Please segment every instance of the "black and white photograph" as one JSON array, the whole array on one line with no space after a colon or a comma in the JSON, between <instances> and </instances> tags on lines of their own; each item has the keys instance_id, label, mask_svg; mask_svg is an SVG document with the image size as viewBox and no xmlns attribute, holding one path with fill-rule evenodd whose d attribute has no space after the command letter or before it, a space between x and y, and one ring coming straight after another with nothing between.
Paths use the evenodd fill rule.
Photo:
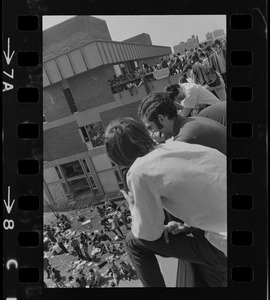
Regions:
<instances>
[{"instance_id":1,"label":"black and white photograph","mask_svg":"<svg viewBox=\"0 0 270 300\"><path fill-rule=\"evenodd\" d=\"M43 242L44 246L44 285L49 288L184 287L227 287L227 231L226 108L227 96L226 73L226 16L222 15L122 16L44 16L43 21L43 110L44 180L43 184L44 226Z\"/></svg>"}]
</instances>

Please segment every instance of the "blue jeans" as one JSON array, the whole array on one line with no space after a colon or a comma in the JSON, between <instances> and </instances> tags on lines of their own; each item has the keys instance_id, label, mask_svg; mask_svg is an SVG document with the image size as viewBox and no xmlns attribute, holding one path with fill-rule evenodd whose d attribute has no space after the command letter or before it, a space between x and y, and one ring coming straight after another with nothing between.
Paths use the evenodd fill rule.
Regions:
<instances>
[{"instance_id":1,"label":"blue jeans","mask_svg":"<svg viewBox=\"0 0 270 300\"><path fill-rule=\"evenodd\" d=\"M184 232L177 235L170 235L170 242L166 243L163 235L158 239L154 241L148 241L141 239L135 238L131 231L126 237L126 245L127 251L130 256L131 260L144 287L164 287L166 286L157 260L155 254L167 257L172 257L188 261L194 264L197 266L205 283L205 286L212 287L227 287L227 259L225 255L211 244L208 241L204 236L204 231L200 230L192 231L193 237L187 236Z\"/></svg>"}]
</instances>

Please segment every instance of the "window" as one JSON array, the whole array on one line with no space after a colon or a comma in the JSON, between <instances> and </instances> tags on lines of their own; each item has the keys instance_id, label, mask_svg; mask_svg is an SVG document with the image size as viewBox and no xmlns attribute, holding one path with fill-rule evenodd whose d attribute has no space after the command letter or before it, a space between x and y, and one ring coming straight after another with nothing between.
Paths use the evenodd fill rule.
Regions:
<instances>
[{"instance_id":1,"label":"window","mask_svg":"<svg viewBox=\"0 0 270 300\"><path fill-rule=\"evenodd\" d=\"M94 194L95 195L99 194L99 191L94 180L92 176L89 176L89 179L91 183Z\"/></svg>"},{"instance_id":2,"label":"window","mask_svg":"<svg viewBox=\"0 0 270 300\"><path fill-rule=\"evenodd\" d=\"M97 188L97 187L94 180L92 176L89 176L90 181L93 188Z\"/></svg>"},{"instance_id":3,"label":"window","mask_svg":"<svg viewBox=\"0 0 270 300\"><path fill-rule=\"evenodd\" d=\"M66 194L68 194L68 189L65 183L61 183L62 186L64 191L65 191Z\"/></svg>"},{"instance_id":4,"label":"window","mask_svg":"<svg viewBox=\"0 0 270 300\"><path fill-rule=\"evenodd\" d=\"M88 174L89 172L90 174L90 170L85 159L82 159L83 164Z\"/></svg>"},{"instance_id":5,"label":"window","mask_svg":"<svg viewBox=\"0 0 270 300\"><path fill-rule=\"evenodd\" d=\"M43 116L43 123L47 123L47 120L44 114Z\"/></svg>"},{"instance_id":6,"label":"window","mask_svg":"<svg viewBox=\"0 0 270 300\"><path fill-rule=\"evenodd\" d=\"M87 178L79 178L81 179L77 179L69 181L69 185L72 191L75 195L76 196L82 195L86 193L90 192L90 188L86 179Z\"/></svg>"},{"instance_id":7,"label":"window","mask_svg":"<svg viewBox=\"0 0 270 300\"><path fill-rule=\"evenodd\" d=\"M90 141L92 142L93 147L96 147L104 145L104 138L105 140L104 133L104 129L101 121L96 123L90 124L80 128L82 135L86 143Z\"/></svg>"},{"instance_id":8,"label":"window","mask_svg":"<svg viewBox=\"0 0 270 300\"><path fill-rule=\"evenodd\" d=\"M75 177L80 175L84 175L84 173L80 164L79 161L73 161L75 162L65 163L67 164L62 164L61 167L65 177L68 178L70 178Z\"/></svg>"},{"instance_id":9,"label":"window","mask_svg":"<svg viewBox=\"0 0 270 300\"><path fill-rule=\"evenodd\" d=\"M63 92L64 94L70 109L72 113L78 112L78 110L73 97L69 88L65 88L64 90L63 88Z\"/></svg>"},{"instance_id":10,"label":"window","mask_svg":"<svg viewBox=\"0 0 270 300\"><path fill-rule=\"evenodd\" d=\"M91 140L89 138L86 130L85 127L80 127L80 130L82 134L83 138L85 142L89 142Z\"/></svg>"},{"instance_id":11,"label":"window","mask_svg":"<svg viewBox=\"0 0 270 300\"><path fill-rule=\"evenodd\" d=\"M118 184L120 188L120 189L124 189L125 187L125 186L120 175L119 176L119 172L116 170L114 170L114 171Z\"/></svg>"},{"instance_id":12,"label":"window","mask_svg":"<svg viewBox=\"0 0 270 300\"><path fill-rule=\"evenodd\" d=\"M62 175L58 167L55 167L56 172L59 178L59 179L63 179Z\"/></svg>"}]
</instances>

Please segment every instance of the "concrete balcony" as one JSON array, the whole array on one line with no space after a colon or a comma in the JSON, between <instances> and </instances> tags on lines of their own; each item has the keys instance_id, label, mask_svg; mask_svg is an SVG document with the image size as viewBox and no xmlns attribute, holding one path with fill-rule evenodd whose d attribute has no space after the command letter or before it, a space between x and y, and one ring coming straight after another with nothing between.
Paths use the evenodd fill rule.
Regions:
<instances>
[{"instance_id":1,"label":"concrete balcony","mask_svg":"<svg viewBox=\"0 0 270 300\"><path fill-rule=\"evenodd\" d=\"M117 104L120 106L132 103L138 101L142 100L143 98L147 96L148 92L147 91L153 92L154 91L163 91L166 86L172 83L178 83L179 78L181 74L176 74L159 80L148 82L138 87L134 87L129 90L126 90L122 92L114 94L114 98ZM147 88L146 86L147 83Z\"/></svg>"}]
</instances>

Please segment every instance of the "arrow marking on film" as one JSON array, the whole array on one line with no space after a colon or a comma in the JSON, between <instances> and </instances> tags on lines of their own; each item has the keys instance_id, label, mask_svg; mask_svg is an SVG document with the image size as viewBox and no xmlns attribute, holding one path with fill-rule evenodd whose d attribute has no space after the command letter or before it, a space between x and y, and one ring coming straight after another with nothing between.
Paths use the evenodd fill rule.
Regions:
<instances>
[{"instance_id":1,"label":"arrow marking on film","mask_svg":"<svg viewBox=\"0 0 270 300\"><path fill-rule=\"evenodd\" d=\"M9 65L15 52L14 50L12 53L10 57L10 38L8 38L8 42L7 55L5 51L3 51L7 64Z\"/></svg>"},{"instance_id":2,"label":"arrow marking on film","mask_svg":"<svg viewBox=\"0 0 270 300\"><path fill-rule=\"evenodd\" d=\"M4 203L7 211L9 215L9 213L10 213L15 202L15 200L14 198L11 204L10 203L10 186L8 186L8 199L7 204L4 198Z\"/></svg>"}]
</instances>

